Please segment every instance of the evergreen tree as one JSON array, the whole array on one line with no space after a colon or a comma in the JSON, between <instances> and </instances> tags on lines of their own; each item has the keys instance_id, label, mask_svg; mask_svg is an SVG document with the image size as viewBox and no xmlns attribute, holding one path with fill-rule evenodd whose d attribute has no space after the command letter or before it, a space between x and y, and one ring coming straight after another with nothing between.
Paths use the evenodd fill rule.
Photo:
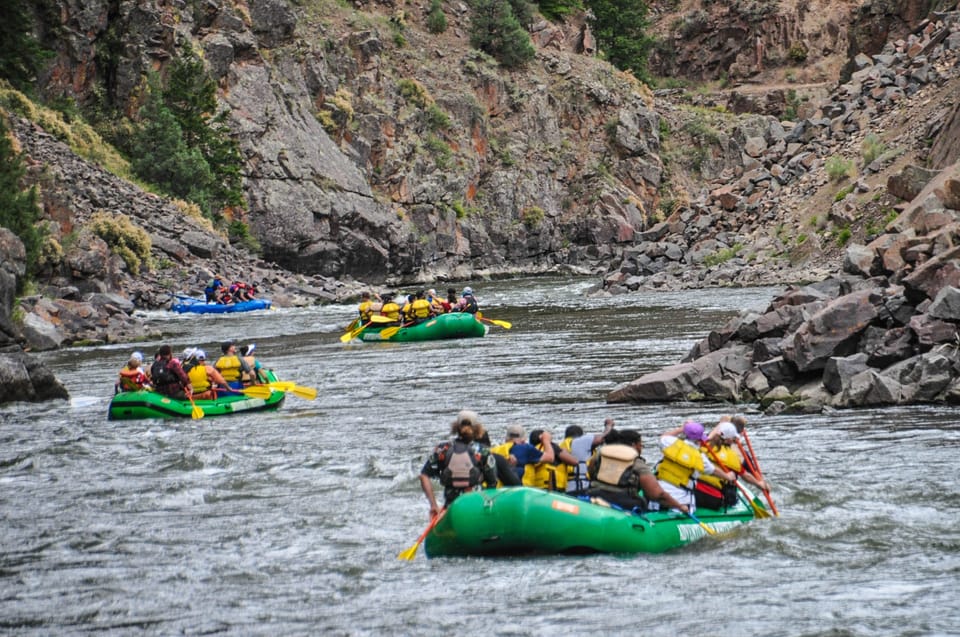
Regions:
<instances>
[{"instance_id":1,"label":"evergreen tree","mask_svg":"<svg viewBox=\"0 0 960 637\"><path fill-rule=\"evenodd\" d=\"M45 60L50 56L49 52L42 48L31 33L31 21L26 9L27 4L16 0L7 0L0 3L0 78L6 79L16 88L26 93L32 93L32 85Z\"/></svg>"},{"instance_id":2,"label":"evergreen tree","mask_svg":"<svg viewBox=\"0 0 960 637\"><path fill-rule=\"evenodd\" d=\"M592 26L599 48L607 60L619 69L632 71L637 78L644 80L648 80L647 61L655 40L645 33L649 27L647 3L640 0L587 0L587 4L594 16Z\"/></svg>"},{"instance_id":3,"label":"evergreen tree","mask_svg":"<svg viewBox=\"0 0 960 637\"><path fill-rule=\"evenodd\" d=\"M581 0L539 0L538 5L541 13L550 20L557 20L578 10L583 9L583 4Z\"/></svg>"},{"instance_id":4,"label":"evergreen tree","mask_svg":"<svg viewBox=\"0 0 960 637\"><path fill-rule=\"evenodd\" d=\"M441 5L441 0L432 0L426 23L429 31L435 34L443 33L447 28L447 21Z\"/></svg>"},{"instance_id":5,"label":"evergreen tree","mask_svg":"<svg viewBox=\"0 0 960 637\"><path fill-rule=\"evenodd\" d=\"M165 193L194 202L209 215L211 192L215 176L200 151L187 145L183 131L174 114L164 103L155 76L151 82L151 89L140 115L144 124L134 133L131 145L133 154L132 167L138 176L155 185Z\"/></svg>"},{"instance_id":6,"label":"evergreen tree","mask_svg":"<svg viewBox=\"0 0 960 637\"><path fill-rule=\"evenodd\" d=\"M507 68L516 68L522 66L535 56L535 51L526 30L521 26L514 14L510 4L507 0L473 0L474 15L471 21L470 36L471 45L497 59L500 64Z\"/></svg>"},{"instance_id":7,"label":"evergreen tree","mask_svg":"<svg viewBox=\"0 0 960 637\"><path fill-rule=\"evenodd\" d=\"M37 223L40 215L38 194L35 186L25 191L21 189L20 183L25 171L21 157L15 152L8 134L6 122L0 116L0 225L8 229L18 236L24 245L26 252L26 265L27 277L19 280L20 293L26 280L35 276L41 248L46 233Z\"/></svg>"}]
</instances>

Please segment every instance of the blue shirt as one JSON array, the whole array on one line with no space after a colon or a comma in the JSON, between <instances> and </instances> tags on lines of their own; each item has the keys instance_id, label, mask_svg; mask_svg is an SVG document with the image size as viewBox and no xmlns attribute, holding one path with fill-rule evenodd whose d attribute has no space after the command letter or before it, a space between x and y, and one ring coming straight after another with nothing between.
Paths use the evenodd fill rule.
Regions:
<instances>
[{"instance_id":1,"label":"blue shirt","mask_svg":"<svg viewBox=\"0 0 960 637\"><path fill-rule=\"evenodd\" d=\"M525 465L538 463L544 453L529 443L518 443L513 445L509 454L517 459L517 465L515 469L517 476L522 479L525 469Z\"/></svg>"}]
</instances>

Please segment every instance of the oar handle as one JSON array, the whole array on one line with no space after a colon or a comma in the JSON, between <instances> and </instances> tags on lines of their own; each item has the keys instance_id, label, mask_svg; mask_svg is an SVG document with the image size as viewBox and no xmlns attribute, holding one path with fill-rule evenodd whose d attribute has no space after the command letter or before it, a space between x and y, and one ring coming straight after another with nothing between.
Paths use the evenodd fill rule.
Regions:
<instances>
[{"instance_id":1,"label":"oar handle","mask_svg":"<svg viewBox=\"0 0 960 637\"><path fill-rule=\"evenodd\" d=\"M718 532L706 524L696 517L693 513L688 511L686 515L704 529L709 534L714 536Z\"/></svg>"}]
</instances>

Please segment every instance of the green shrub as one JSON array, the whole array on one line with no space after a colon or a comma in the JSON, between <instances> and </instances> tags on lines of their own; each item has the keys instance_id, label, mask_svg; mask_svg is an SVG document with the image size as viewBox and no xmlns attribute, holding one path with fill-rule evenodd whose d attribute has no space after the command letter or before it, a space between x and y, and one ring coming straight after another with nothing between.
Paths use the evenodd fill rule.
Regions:
<instances>
[{"instance_id":1,"label":"green shrub","mask_svg":"<svg viewBox=\"0 0 960 637\"><path fill-rule=\"evenodd\" d=\"M451 161L452 151L448 144L441 139L434 135L428 135L424 142L425 146L430 152L437 168L442 169L449 168Z\"/></svg>"},{"instance_id":2,"label":"green shrub","mask_svg":"<svg viewBox=\"0 0 960 637\"><path fill-rule=\"evenodd\" d=\"M228 237L231 244L235 244L239 243L255 254L260 254L262 250L260 242L250 233L248 225L242 221L236 219L231 221L228 227Z\"/></svg>"},{"instance_id":3,"label":"green shrub","mask_svg":"<svg viewBox=\"0 0 960 637\"><path fill-rule=\"evenodd\" d=\"M435 131L439 131L448 130L451 125L451 120L449 116L444 110L434 103L432 103L426 108L425 115L428 127Z\"/></svg>"},{"instance_id":4,"label":"green shrub","mask_svg":"<svg viewBox=\"0 0 960 637\"><path fill-rule=\"evenodd\" d=\"M788 58L795 64L800 64L806 61L808 54L806 46L802 42L796 41L791 44L791 45L787 53Z\"/></svg>"},{"instance_id":5,"label":"green shrub","mask_svg":"<svg viewBox=\"0 0 960 637\"><path fill-rule=\"evenodd\" d=\"M843 188L835 194L834 199L835 203L841 201L847 197L854 189L854 185L850 185Z\"/></svg>"},{"instance_id":6,"label":"green shrub","mask_svg":"<svg viewBox=\"0 0 960 637\"><path fill-rule=\"evenodd\" d=\"M433 103L433 99L427 90L421 83L414 79L402 78L398 83L398 88L402 97L412 105L422 109Z\"/></svg>"},{"instance_id":7,"label":"green shrub","mask_svg":"<svg viewBox=\"0 0 960 637\"><path fill-rule=\"evenodd\" d=\"M843 247L848 243L852 236L852 233L849 227L845 227L838 230L837 234L835 239L838 246Z\"/></svg>"},{"instance_id":8,"label":"green shrub","mask_svg":"<svg viewBox=\"0 0 960 637\"><path fill-rule=\"evenodd\" d=\"M152 243L148 233L135 225L125 215L113 215L103 211L98 211L91 216L87 228L102 239L110 248L112 252L121 256L131 273L135 275L139 274L141 265L149 266Z\"/></svg>"},{"instance_id":9,"label":"green shrub","mask_svg":"<svg viewBox=\"0 0 960 637\"><path fill-rule=\"evenodd\" d=\"M837 155L833 155L826 160L825 167L828 176L831 181L839 181L851 174L853 167L853 161L845 159Z\"/></svg>"},{"instance_id":10,"label":"green shrub","mask_svg":"<svg viewBox=\"0 0 960 637\"><path fill-rule=\"evenodd\" d=\"M467 215L467 211L463 201L461 200L455 200L451 205L451 207L454 211L457 219L464 219Z\"/></svg>"},{"instance_id":11,"label":"green shrub","mask_svg":"<svg viewBox=\"0 0 960 637\"><path fill-rule=\"evenodd\" d=\"M521 213L521 220L526 227L531 230L539 226L543 221L545 217L545 213L543 209L537 206L531 206L523 209Z\"/></svg>"},{"instance_id":12,"label":"green shrub","mask_svg":"<svg viewBox=\"0 0 960 637\"><path fill-rule=\"evenodd\" d=\"M735 257L742 248L742 244L737 243L732 246L725 248L706 256L704 259L704 264L709 267L721 264Z\"/></svg>"},{"instance_id":13,"label":"green shrub","mask_svg":"<svg viewBox=\"0 0 960 637\"><path fill-rule=\"evenodd\" d=\"M447 28L447 21L441 5L441 0L431 0L431 6L427 17L426 24L429 31L434 34L439 34L445 32Z\"/></svg>"},{"instance_id":14,"label":"green shrub","mask_svg":"<svg viewBox=\"0 0 960 637\"><path fill-rule=\"evenodd\" d=\"M877 135L873 133L867 134L862 143L862 153L863 163L865 166L870 164L883 154L886 150L886 147Z\"/></svg>"},{"instance_id":15,"label":"green shrub","mask_svg":"<svg viewBox=\"0 0 960 637\"><path fill-rule=\"evenodd\" d=\"M540 0L538 3L540 11L547 19L554 21L558 21L576 11L583 9L583 3L579 0Z\"/></svg>"}]
</instances>

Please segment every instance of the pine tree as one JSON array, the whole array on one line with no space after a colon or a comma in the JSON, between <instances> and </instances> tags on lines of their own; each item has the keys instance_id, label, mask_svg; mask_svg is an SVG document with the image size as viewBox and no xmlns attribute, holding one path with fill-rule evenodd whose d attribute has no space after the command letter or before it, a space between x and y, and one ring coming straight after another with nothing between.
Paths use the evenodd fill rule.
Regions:
<instances>
[{"instance_id":1,"label":"pine tree","mask_svg":"<svg viewBox=\"0 0 960 637\"><path fill-rule=\"evenodd\" d=\"M25 173L21 157L15 152L9 136L6 122L0 116L0 225L8 229L18 236L24 245L26 252L26 265L27 277L19 281L20 293L27 279L35 277L41 247L46 233L37 223L40 215L38 194L35 186L25 191L21 189L21 180Z\"/></svg>"},{"instance_id":2,"label":"pine tree","mask_svg":"<svg viewBox=\"0 0 960 637\"><path fill-rule=\"evenodd\" d=\"M16 88L26 93L31 93L33 83L44 62L52 54L40 46L31 33L31 22L24 3L13 0L0 1L0 78L6 79Z\"/></svg>"},{"instance_id":3,"label":"pine tree","mask_svg":"<svg viewBox=\"0 0 960 637\"><path fill-rule=\"evenodd\" d=\"M426 23L428 30L432 33L437 34L445 32L447 28L447 21L441 5L441 0L432 0Z\"/></svg>"},{"instance_id":4,"label":"pine tree","mask_svg":"<svg viewBox=\"0 0 960 637\"><path fill-rule=\"evenodd\" d=\"M535 51L526 30L521 26L514 14L510 4L507 0L473 0L474 15L471 22L470 37L471 45L497 59L500 64L507 68L519 68L535 56Z\"/></svg>"},{"instance_id":5,"label":"pine tree","mask_svg":"<svg viewBox=\"0 0 960 637\"><path fill-rule=\"evenodd\" d=\"M632 71L637 78L648 80L647 61L655 40L646 33L649 26L647 3L640 0L587 0L587 4L594 16L592 26L599 48L607 60L619 69Z\"/></svg>"}]
</instances>

